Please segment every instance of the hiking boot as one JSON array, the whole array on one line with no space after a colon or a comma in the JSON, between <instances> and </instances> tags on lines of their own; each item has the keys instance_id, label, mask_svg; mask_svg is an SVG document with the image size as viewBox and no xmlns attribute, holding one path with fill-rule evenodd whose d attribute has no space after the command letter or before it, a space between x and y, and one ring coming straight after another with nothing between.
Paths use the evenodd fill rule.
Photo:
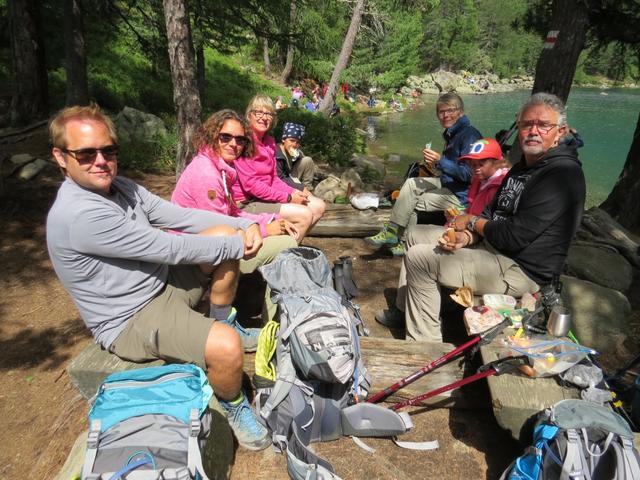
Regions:
<instances>
[{"instance_id":1,"label":"hiking boot","mask_svg":"<svg viewBox=\"0 0 640 480\"><path fill-rule=\"evenodd\" d=\"M236 318L237 314L237 311L234 307L226 320L222 320L220 321L232 327L239 333L243 347L245 352L251 353L256 351L258 344L258 340L261 329L259 328L246 328L239 324Z\"/></svg>"},{"instance_id":2,"label":"hiking boot","mask_svg":"<svg viewBox=\"0 0 640 480\"><path fill-rule=\"evenodd\" d=\"M399 244L392 246L389 250L395 258L396 257L400 257L404 256L406 252L405 248L404 243L397 243Z\"/></svg>"},{"instance_id":3,"label":"hiking boot","mask_svg":"<svg viewBox=\"0 0 640 480\"><path fill-rule=\"evenodd\" d=\"M397 227L394 227L388 224L385 224L382 230L377 234L373 236L364 238L365 242L371 245L377 246L388 245L395 245L399 243L399 238L397 232Z\"/></svg>"},{"instance_id":4,"label":"hiking boot","mask_svg":"<svg viewBox=\"0 0 640 480\"><path fill-rule=\"evenodd\" d=\"M375 320L379 323L389 328L396 329L404 329L406 325L405 320L405 313L394 307L387 310L378 310L375 315Z\"/></svg>"},{"instance_id":5,"label":"hiking boot","mask_svg":"<svg viewBox=\"0 0 640 480\"><path fill-rule=\"evenodd\" d=\"M229 424L235 435L239 445L249 450L256 451L262 450L268 447L272 442L268 431L263 425L259 423L245 395L242 393L242 399L237 403L218 400L226 414Z\"/></svg>"}]
</instances>

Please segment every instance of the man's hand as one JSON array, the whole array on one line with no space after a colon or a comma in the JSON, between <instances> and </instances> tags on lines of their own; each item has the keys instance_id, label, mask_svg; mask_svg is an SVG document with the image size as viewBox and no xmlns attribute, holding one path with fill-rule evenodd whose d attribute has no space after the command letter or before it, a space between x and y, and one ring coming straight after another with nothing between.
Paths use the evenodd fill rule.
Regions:
<instances>
[{"instance_id":1,"label":"man's hand","mask_svg":"<svg viewBox=\"0 0 640 480\"><path fill-rule=\"evenodd\" d=\"M256 254L262 245L263 240L260 231L258 224L251 224L245 231L241 230L239 231L243 238L244 242L244 254L243 258L246 260L253 258Z\"/></svg>"},{"instance_id":2,"label":"man's hand","mask_svg":"<svg viewBox=\"0 0 640 480\"><path fill-rule=\"evenodd\" d=\"M308 199L309 193L307 193L295 190L291 195L291 203L305 205L307 205L309 201Z\"/></svg>"},{"instance_id":3,"label":"man's hand","mask_svg":"<svg viewBox=\"0 0 640 480\"><path fill-rule=\"evenodd\" d=\"M438 243L443 250L450 251L454 251L463 248L467 246L471 243L471 233L465 230L461 231L447 230L439 240L438 238Z\"/></svg>"},{"instance_id":4,"label":"man's hand","mask_svg":"<svg viewBox=\"0 0 640 480\"><path fill-rule=\"evenodd\" d=\"M439 153L433 150L425 148L422 152L424 161L428 166L432 166L437 162L440 160L441 156Z\"/></svg>"},{"instance_id":5,"label":"man's hand","mask_svg":"<svg viewBox=\"0 0 640 480\"><path fill-rule=\"evenodd\" d=\"M456 231L462 231L466 229L469 222L474 216L474 215L467 214L457 215L452 223Z\"/></svg>"}]
</instances>

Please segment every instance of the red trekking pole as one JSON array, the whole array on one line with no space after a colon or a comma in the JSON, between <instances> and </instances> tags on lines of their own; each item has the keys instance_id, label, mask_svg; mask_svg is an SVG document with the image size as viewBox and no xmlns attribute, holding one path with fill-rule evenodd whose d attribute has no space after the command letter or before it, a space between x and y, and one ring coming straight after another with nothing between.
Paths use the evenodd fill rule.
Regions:
<instances>
[{"instance_id":1,"label":"red trekking pole","mask_svg":"<svg viewBox=\"0 0 640 480\"><path fill-rule=\"evenodd\" d=\"M423 367L400 380L396 383L384 389L369 397L366 401L369 403L378 403L397 391L421 378L432 371L445 364L469 348L477 344L479 345L488 343L510 323L510 319L507 318L499 324L475 336L470 340Z\"/></svg>"},{"instance_id":2,"label":"red trekking pole","mask_svg":"<svg viewBox=\"0 0 640 480\"><path fill-rule=\"evenodd\" d=\"M482 366L478 369L478 373L413 398L396 403L389 408L396 411L407 406L418 404L427 399L447 391L453 390L483 378L513 371L524 365L532 366L531 358L524 356L508 357L491 362Z\"/></svg>"}]
</instances>

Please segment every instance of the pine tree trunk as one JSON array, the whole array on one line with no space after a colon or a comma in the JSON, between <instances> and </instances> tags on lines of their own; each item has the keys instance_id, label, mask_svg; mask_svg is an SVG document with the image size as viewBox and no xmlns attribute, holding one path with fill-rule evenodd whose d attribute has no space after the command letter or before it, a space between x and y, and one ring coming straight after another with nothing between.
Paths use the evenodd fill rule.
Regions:
<instances>
[{"instance_id":1,"label":"pine tree trunk","mask_svg":"<svg viewBox=\"0 0 640 480\"><path fill-rule=\"evenodd\" d=\"M33 2L29 0L8 0L9 24L13 73L13 86L10 111L10 122L13 127L25 124L32 120L47 115L48 103L48 86L43 44L40 35L39 12L38 13L39 2Z\"/></svg>"},{"instance_id":2,"label":"pine tree trunk","mask_svg":"<svg viewBox=\"0 0 640 480\"><path fill-rule=\"evenodd\" d=\"M178 147L176 162L176 175L178 178L193 155L192 138L201 124L201 103L198 89L193 48L190 30L190 23L187 9L186 0L163 0L167 34L169 57L172 77L174 102L177 113L177 119L179 132Z\"/></svg>"},{"instance_id":3,"label":"pine tree trunk","mask_svg":"<svg viewBox=\"0 0 640 480\"><path fill-rule=\"evenodd\" d=\"M66 74L67 78L66 85L66 105L87 105L89 102L89 98L86 63L86 49L83 25L83 17L80 0L65 0L64 24L65 60Z\"/></svg>"},{"instance_id":4,"label":"pine tree trunk","mask_svg":"<svg viewBox=\"0 0 640 480\"><path fill-rule=\"evenodd\" d=\"M333 108L336 94L341 73L346 67L352 52L360 25L365 5L365 0L358 0L352 16L350 25L347 34L343 43L341 51L333 71L327 92L323 99L319 109L324 115L328 116Z\"/></svg>"},{"instance_id":5,"label":"pine tree trunk","mask_svg":"<svg viewBox=\"0 0 640 480\"><path fill-rule=\"evenodd\" d=\"M287 47L286 60L284 68L281 75L281 79L282 83L287 84L293 68L294 52L294 46L289 37ZM296 18L296 0L291 0L290 9L290 18L289 25L290 29L295 24ZM289 35L291 35L291 30L289 30Z\"/></svg>"},{"instance_id":6,"label":"pine tree trunk","mask_svg":"<svg viewBox=\"0 0 640 480\"><path fill-rule=\"evenodd\" d=\"M269 51L269 43L267 38L262 38L263 53L264 71L267 76L270 75L271 71L271 67Z\"/></svg>"},{"instance_id":7,"label":"pine tree trunk","mask_svg":"<svg viewBox=\"0 0 640 480\"><path fill-rule=\"evenodd\" d=\"M555 94L566 103L571 87L579 56L584 47L589 23L588 12L584 2L580 0L554 0L552 10L552 18L550 24L549 31L559 31L552 48L544 48L538 60L536 68L535 79L532 93L545 92Z\"/></svg>"},{"instance_id":8,"label":"pine tree trunk","mask_svg":"<svg viewBox=\"0 0 640 480\"><path fill-rule=\"evenodd\" d=\"M639 115L631 146L623 169L615 185L606 200L599 206L606 211L619 223L626 228L637 233L640 231L640 115Z\"/></svg>"}]
</instances>

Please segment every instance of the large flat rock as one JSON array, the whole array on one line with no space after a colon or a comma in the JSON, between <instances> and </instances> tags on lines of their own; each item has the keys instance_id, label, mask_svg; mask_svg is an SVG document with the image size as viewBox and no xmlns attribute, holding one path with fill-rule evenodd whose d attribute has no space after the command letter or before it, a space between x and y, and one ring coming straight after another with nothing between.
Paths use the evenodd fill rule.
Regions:
<instances>
[{"instance_id":1,"label":"large flat rock","mask_svg":"<svg viewBox=\"0 0 640 480\"><path fill-rule=\"evenodd\" d=\"M491 396L493 412L497 422L501 427L509 431L514 439L520 440L524 444L529 444L531 440L530 422L538 412L553 405L559 401L570 398L579 398L579 391L574 388L566 388L561 386L556 382L555 377L545 378L530 378L518 373L512 373L487 377L488 384ZM483 364L497 360L504 349L496 345L485 345L480 348Z\"/></svg>"}]
</instances>

